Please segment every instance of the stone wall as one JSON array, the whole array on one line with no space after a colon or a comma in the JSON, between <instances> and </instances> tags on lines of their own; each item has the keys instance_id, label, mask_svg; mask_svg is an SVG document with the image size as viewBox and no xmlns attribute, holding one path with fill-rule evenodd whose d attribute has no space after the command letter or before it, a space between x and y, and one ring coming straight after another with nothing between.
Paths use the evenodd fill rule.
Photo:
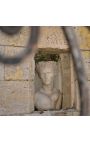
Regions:
<instances>
[{"instance_id":1,"label":"stone wall","mask_svg":"<svg viewBox=\"0 0 90 143\"><path fill-rule=\"evenodd\" d=\"M23 61L23 62L17 65L6 65L0 64L0 115L15 115L20 114L31 113L34 109L33 95L34 93L34 67L35 65L34 60L34 56L32 55L28 57ZM24 27L21 32L17 35L12 37L10 37L0 32L0 49L2 53L6 55L11 56L15 55L25 49L24 47L28 39L28 35L29 31L28 27Z\"/></svg>"},{"instance_id":2,"label":"stone wall","mask_svg":"<svg viewBox=\"0 0 90 143\"><path fill-rule=\"evenodd\" d=\"M35 65L34 54L28 57L21 63L17 65L6 65L0 64L0 115L20 115L31 113L34 111L34 97L35 89L37 85L34 84L38 81L36 81ZM59 27L47 26L49 27L42 27L40 28L40 32L39 39L37 44L37 48L39 51L53 53L58 53L60 57L59 61L58 62L58 82L56 82L56 84L63 94L63 98L62 107L63 109L72 108L72 107L78 110L79 112L80 108L79 97L77 82L76 76L71 55L69 51L69 47L63 33L62 29ZM28 39L28 37L30 30L28 27L23 27L21 31L16 35L11 37L6 35L0 31L0 52L3 54L10 56L14 55L24 50L26 44ZM75 29L76 34L79 40L80 46L80 47L82 51L87 72L88 84L90 80L90 74L89 70L90 68L90 61L89 63L90 57L90 33L86 28L82 27L74 27Z\"/></svg>"}]
</instances>

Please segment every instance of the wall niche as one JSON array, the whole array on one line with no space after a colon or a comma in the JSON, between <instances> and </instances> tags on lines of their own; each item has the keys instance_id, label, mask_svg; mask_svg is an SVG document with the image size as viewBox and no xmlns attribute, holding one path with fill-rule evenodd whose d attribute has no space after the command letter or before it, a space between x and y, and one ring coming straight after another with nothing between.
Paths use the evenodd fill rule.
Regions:
<instances>
[{"instance_id":1,"label":"wall niche","mask_svg":"<svg viewBox=\"0 0 90 143\"><path fill-rule=\"evenodd\" d=\"M76 110L75 103L75 86L74 72L73 68L72 59L70 53L68 52L53 51L43 50L39 49L35 56L35 96L34 101L35 109L34 113L38 113L44 115L75 115L73 114L77 115L80 113Z\"/></svg>"},{"instance_id":2,"label":"wall niche","mask_svg":"<svg viewBox=\"0 0 90 143\"><path fill-rule=\"evenodd\" d=\"M63 82L63 75L62 66L61 61L64 65L63 60L63 58L62 53L53 51L38 50L38 51L35 56L35 96L34 101L35 109L35 113L39 113L43 115L48 115L46 114L53 115L59 115L64 108L65 96L63 94L63 90L65 90L65 88L63 88L64 83ZM66 77L65 75L66 81L67 81L67 75ZM67 92L68 99L69 100L70 100ZM71 105L68 105L68 109L69 107ZM67 74L69 74L68 71ZM68 84L70 80L69 79ZM64 52L63 54L65 54ZM67 66L66 68L68 68ZM65 74L64 72L64 76ZM66 91L68 92L70 91ZM67 100L66 102L68 102ZM66 55L67 57L67 54ZM64 81L65 83L65 80ZM67 90L67 87L66 88Z\"/></svg>"},{"instance_id":3,"label":"wall niche","mask_svg":"<svg viewBox=\"0 0 90 143\"><path fill-rule=\"evenodd\" d=\"M40 50L36 53L35 58L35 99L35 111L39 112L44 114L48 112L50 113L53 112L60 111L61 108L62 110L62 98L63 100L62 91L62 79L60 65L60 57L58 53L52 52L47 52Z\"/></svg>"}]
</instances>

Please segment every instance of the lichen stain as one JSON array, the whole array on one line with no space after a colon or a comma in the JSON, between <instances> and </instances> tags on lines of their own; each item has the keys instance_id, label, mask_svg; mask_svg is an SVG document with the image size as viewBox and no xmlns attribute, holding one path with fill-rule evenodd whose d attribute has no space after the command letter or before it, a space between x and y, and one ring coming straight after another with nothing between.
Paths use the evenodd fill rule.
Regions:
<instances>
[{"instance_id":1,"label":"lichen stain","mask_svg":"<svg viewBox=\"0 0 90 143\"><path fill-rule=\"evenodd\" d=\"M23 71L19 66L17 67L16 68L15 73L12 74L12 73L9 74L7 78L9 80L18 80L23 79Z\"/></svg>"},{"instance_id":2,"label":"lichen stain","mask_svg":"<svg viewBox=\"0 0 90 143\"><path fill-rule=\"evenodd\" d=\"M83 26L79 26L81 27L76 27L75 32L76 30L76 34L79 40L81 50L82 49L90 49L90 31L88 30L89 29Z\"/></svg>"},{"instance_id":3,"label":"lichen stain","mask_svg":"<svg viewBox=\"0 0 90 143\"><path fill-rule=\"evenodd\" d=\"M90 51L83 51L82 54L84 59L90 59Z\"/></svg>"}]
</instances>

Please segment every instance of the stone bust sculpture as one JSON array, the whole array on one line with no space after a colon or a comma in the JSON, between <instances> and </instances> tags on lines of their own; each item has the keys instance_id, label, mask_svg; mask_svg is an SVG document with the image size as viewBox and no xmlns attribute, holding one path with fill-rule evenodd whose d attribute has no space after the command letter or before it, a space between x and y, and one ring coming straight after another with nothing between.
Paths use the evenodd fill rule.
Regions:
<instances>
[{"instance_id":1,"label":"stone bust sculpture","mask_svg":"<svg viewBox=\"0 0 90 143\"><path fill-rule=\"evenodd\" d=\"M38 64L36 64L36 69L40 78L42 82L42 86L40 90L35 93L35 105L36 109L40 111L49 110L59 110L61 108L62 96L59 90L57 90L54 86L54 78L56 67L56 62L52 61L46 61L42 62L38 62Z\"/></svg>"}]
</instances>

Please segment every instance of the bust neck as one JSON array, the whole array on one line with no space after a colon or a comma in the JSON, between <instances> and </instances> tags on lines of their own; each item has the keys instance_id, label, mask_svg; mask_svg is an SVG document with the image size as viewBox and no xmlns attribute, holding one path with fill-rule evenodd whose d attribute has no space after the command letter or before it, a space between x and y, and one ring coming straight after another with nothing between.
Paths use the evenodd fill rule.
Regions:
<instances>
[{"instance_id":1,"label":"bust neck","mask_svg":"<svg viewBox=\"0 0 90 143\"><path fill-rule=\"evenodd\" d=\"M49 85L45 85L45 83L42 88L42 91L47 94L51 94L53 91L53 83Z\"/></svg>"}]
</instances>

